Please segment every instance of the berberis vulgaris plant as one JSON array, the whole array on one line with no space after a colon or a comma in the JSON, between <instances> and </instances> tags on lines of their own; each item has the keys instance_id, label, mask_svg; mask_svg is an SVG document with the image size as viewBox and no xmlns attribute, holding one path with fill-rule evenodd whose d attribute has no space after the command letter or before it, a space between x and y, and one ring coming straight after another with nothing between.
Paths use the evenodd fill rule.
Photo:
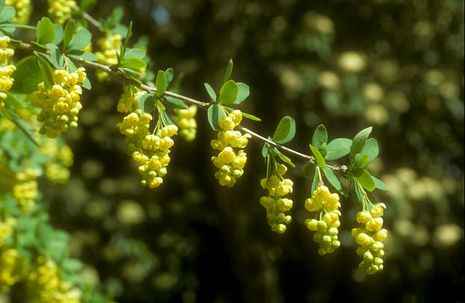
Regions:
<instances>
[{"instance_id":1,"label":"berberis vulgaris plant","mask_svg":"<svg viewBox=\"0 0 465 303\"><path fill-rule=\"evenodd\" d=\"M318 247L319 255L330 254L341 246L338 236L342 208L352 193L361 204L355 220L360 225L351 232L358 247L356 252L361 258L360 267L370 275L383 270L384 241L387 236L382 217L386 204L374 202L372 192L376 189L385 190L383 183L367 171L367 167L379 154L377 139L369 138L372 128L363 129L351 139L337 138L329 140L326 126L318 125L308 145L308 155L286 147L297 131L295 122L289 115L282 118L271 136L263 136L253 131L250 125L260 122L260 118L242 111L241 106L249 97L249 85L231 79L233 64L232 59L227 66L223 82L216 91L208 82L204 84L209 101L204 102L173 92L174 69L153 71L146 69L150 62L141 44L131 44L132 26L121 25L122 11L117 8L107 20L98 23L73 1L48 1L50 18L44 16L34 25L26 25L31 8L29 1L0 0L0 291L7 292L13 287L20 287L25 297L38 302L106 301L77 275L81 262L70 258L66 245L67 234L51 228L44 208L38 202L41 196L37 180L42 176L55 183L66 183L73 160L72 152L60 136L71 128L79 127L79 112L86 107L87 101L81 97L84 90L90 90L101 81L118 81L122 87L122 97L115 101L115 109L123 115L116 126L127 144L128 158L135 162L142 186L156 188L163 185L171 161L170 152L178 135L189 141L196 137L196 116L199 109L204 109L214 134L211 143L211 159L218 185L230 188L235 186L247 168L247 147L251 140L261 145L264 162L264 177L256 183L264 190L259 202L266 210L266 219L272 231L283 234L292 220L290 213L292 207L304 207L309 213L305 223ZM308 177L308 198L304 201L292 201L293 181L286 176L287 170L296 168L291 157L305 162L304 175ZM98 81L92 84L87 76L89 70L96 71ZM92 37L88 26L94 27L97 37Z\"/></svg>"}]
</instances>

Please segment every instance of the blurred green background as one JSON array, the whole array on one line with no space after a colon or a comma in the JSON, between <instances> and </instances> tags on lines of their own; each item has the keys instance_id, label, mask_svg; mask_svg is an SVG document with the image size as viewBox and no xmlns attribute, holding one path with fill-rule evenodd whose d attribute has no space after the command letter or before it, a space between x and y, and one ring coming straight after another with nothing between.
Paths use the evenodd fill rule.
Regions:
<instances>
[{"instance_id":1,"label":"blurred green background","mask_svg":"<svg viewBox=\"0 0 465 303\"><path fill-rule=\"evenodd\" d=\"M314 129L321 122L327 126L330 137L351 137L362 128L372 125L381 149L380 160L371 166L372 172L385 181L391 191L377 194L378 200L387 204L386 225L391 232L387 244L384 271L374 276L366 276L357 270L358 258L350 233L359 204L354 200L343 201L341 234L342 248L328 256L320 257L311 234L303 223L307 216L303 206L310 189L310 181L303 178L301 161L290 173L295 182L293 222L283 236L270 231L259 198L263 193L258 181L266 174L259 143L254 142L248 146L249 159L244 175L233 190L220 188L214 179L209 142L213 135L203 111L198 114L198 137L192 144L177 139L166 181L160 189L150 190L140 187L138 175L115 126L123 117L116 112L116 104L122 89L120 82L94 83L94 90L84 97L84 108L80 115L81 126L66 137L76 154L71 181L65 186L42 184L54 225L70 232L72 254L88 263L83 272L90 281L98 281L120 302L464 302L463 243L464 180L463 165L464 112L463 97L463 1L453 0L348 0L314 1L296 0L220 1L133 0L122 1L98 1L90 14L104 19L117 4L124 7L126 21L134 21L134 39L146 35L155 69L173 68L184 75L180 91L186 95L207 101L203 81L219 85L229 57L236 63L233 78L251 85L251 95L243 110L262 117L262 123L243 122L245 126L269 136L281 117L289 114L297 120L297 136L290 146L305 152ZM42 9L38 2L35 19Z\"/></svg>"}]
</instances>

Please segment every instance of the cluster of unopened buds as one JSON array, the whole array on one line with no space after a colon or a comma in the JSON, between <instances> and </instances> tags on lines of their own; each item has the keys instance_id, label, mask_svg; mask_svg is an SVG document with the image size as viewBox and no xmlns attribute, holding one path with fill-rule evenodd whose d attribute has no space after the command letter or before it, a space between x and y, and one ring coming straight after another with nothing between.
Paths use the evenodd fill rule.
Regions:
<instances>
[{"instance_id":1,"label":"cluster of unopened buds","mask_svg":"<svg viewBox=\"0 0 465 303\"><path fill-rule=\"evenodd\" d=\"M179 128L179 135L188 141L192 141L195 139L196 135L197 124L195 118L197 111L197 107L193 105L185 109L175 109L175 114L174 120L176 124Z\"/></svg>"},{"instance_id":2,"label":"cluster of unopened buds","mask_svg":"<svg viewBox=\"0 0 465 303\"><path fill-rule=\"evenodd\" d=\"M244 135L239 131L233 129L239 126L242 119L242 113L238 110L233 110L230 114L219 121L218 124L221 130L217 135L217 139L212 140L211 143L212 148L220 151L217 156L213 156L211 159L214 165L218 170L215 174L215 178L218 179L220 185L227 187L233 187L237 181L243 174L243 169L247 160L247 155L243 149L247 146L250 137L249 133Z\"/></svg>"},{"instance_id":3,"label":"cluster of unopened buds","mask_svg":"<svg viewBox=\"0 0 465 303\"><path fill-rule=\"evenodd\" d=\"M118 101L117 107L117 111L121 113L128 113L136 111L139 107L138 103L140 98L145 92L132 85L125 85L123 88L123 93L120 97Z\"/></svg>"},{"instance_id":4,"label":"cluster of unopened buds","mask_svg":"<svg viewBox=\"0 0 465 303\"><path fill-rule=\"evenodd\" d=\"M19 281L21 277L20 272L21 274L21 263L19 255L17 250L13 248L4 248L0 247L0 292L7 292L12 285Z\"/></svg>"},{"instance_id":5,"label":"cluster of unopened buds","mask_svg":"<svg viewBox=\"0 0 465 303\"><path fill-rule=\"evenodd\" d=\"M339 209L341 205L338 194L329 192L328 187L321 185L313 191L311 198L307 198L305 201L305 207L307 211L315 213L317 218L307 219L305 223L308 229L316 232L313 238L315 242L319 244L319 248L318 252L321 256L335 251L341 244L338 238L338 229L340 225L339 217L342 215Z\"/></svg>"},{"instance_id":6,"label":"cluster of unopened buds","mask_svg":"<svg viewBox=\"0 0 465 303\"><path fill-rule=\"evenodd\" d=\"M48 260L42 256L39 256L36 261L37 264L34 265L26 276L28 296L34 302L80 303L82 295L81 291L70 283L63 280L61 276L61 271L57 264L53 260Z\"/></svg>"},{"instance_id":7,"label":"cluster of unopened buds","mask_svg":"<svg viewBox=\"0 0 465 303\"><path fill-rule=\"evenodd\" d=\"M25 24L28 22L30 16L31 10L31 5L30 0L6 0L5 3L7 6L11 6L15 8L16 12L16 17L12 20L16 23Z\"/></svg>"},{"instance_id":8,"label":"cluster of unopened buds","mask_svg":"<svg viewBox=\"0 0 465 303\"><path fill-rule=\"evenodd\" d=\"M14 79L11 77L12 73L16 70L14 65L8 64L9 60L14 54L14 50L9 47L10 38L7 36L0 36L0 109L4 108L4 102L7 97L7 93L11 88L13 84Z\"/></svg>"},{"instance_id":9,"label":"cluster of unopened buds","mask_svg":"<svg viewBox=\"0 0 465 303\"><path fill-rule=\"evenodd\" d=\"M48 11L54 22L58 24L64 24L71 16L73 10L76 6L76 2L73 0L48 0L49 7Z\"/></svg>"},{"instance_id":10,"label":"cluster of unopened buds","mask_svg":"<svg viewBox=\"0 0 465 303\"><path fill-rule=\"evenodd\" d=\"M12 217L8 217L5 219L1 219L0 217L0 250L8 237L12 236L14 228L16 225L16 219Z\"/></svg>"},{"instance_id":11,"label":"cluster of unopened buds","mask_svg":"<svg viewBox=\"0 0 465 303\"><path fill-rule=\"evenodd\" d=\"M23 171L17 172L16 175L16 180L12 190L13 196L17 201L22 211L29 211L33 206L38 197L38 186L37 179L39 175L39 171L31 168L28 168Z\"/></svg>"},{"instance_id":12,"label":"cluster of unopened buds","mask_svg":"<svg viewBox=\"0 0 465 303\"><path fill-rule=\"evenodd\" d=\"M120 49L122 42L122 36L118 34L110 33L112 32L107 32L105 37L98 39L97 43L101 51L94 52L97 57L97 62L110 66L118 64L118 60L117 53ZM97 71L97 78L102 81L108 78L108 73L101 71Z\"/></svg>"},{"instance_id":13,"label":"cluster of unopened buds","mask_svg":"<svg viewBox=\"0 0 465 303\"><path fill-rule=\"evenodd\" d=\"M373 206L370 211L366 210L357 213L356 221L363 226L361 227L352 229L352 234L356 242L359 246L357 249L357 254L363 258L362 262L358 265L369 274L373 274L382 270L383 268L384 245L383 241L387 238L388 234L387 230L383 228L383 221L382 217L386 207L384 203L380 203Z\"/></svg>"},{"instance_id":14,"label":"cluster of unopened buds","mask_svg":"<svg viewBox=\"0 0 465 303\"><path fill-rule=\"evenodd\" d=\"M142 185L147 186L151 188L155 188L159 186L163 183L163 178L167 173L167 167L171 159L169 155L171 147L175 144L172 138L177 132L177 126L173 125L167 125L156 128L154 133L149 133L150 124L152 117L150 114L138 112L134 112L124 117L122 123L118 124L121 133L126 136L130 152L134 161L138 166L139 173L142 177Z\"/></svg>"},{"instance_id":15,"label":"cluster of unopened buds","mask_svg":"<svg viewBox=\"0 0 465 303\"><path fill-rule=\"evenodd\" d=\"M65 70L55 70L52 76L53 84L48 88L44 82L39 83L37 89L32 96L32 104L40 108L41 110L37 118L43 124L40 129L40 133L45 134L49 137L54 138L69 128L77 128L78 114L82 107L80 100L82 89L81 85L85 81L86 77L85 69L81 67L74 72L70 73Z\"/></svg>"},{"instance_id":16,"label":"cluster of unopened buds","mask_svg":"<svg viewBox=\"0 0 465 303\"><path fill-rule=\"evenodd\" d=\"M46 155L50 157L50 160L45 163L44 168L44 172L47 179L55 183L65 183L69 178L70 173L69 168L73 163L73 154L71 148L63 143L60 144L54 139L45 138L47 139L42 142L40 150Z\"/></svg>"},{"instance_id":17,"label":"cluster of unopened buds","mask_svg":"<svg viewBox=\"0 0 465 303\"><path fill-rule=\"evenodd\" d=\"M291 199L285 198L285 196L292 193L293 189L293 184L292 180L283 177L287 170L286 166L282 164L279 164L272 175L267 178L261 179L260 183L262 188L268 191L268 195L260 197L260 203L266 210L267 221L273 231L280 233L284 233L287 229L287 225L292 221L292 217L290 215L286 215L285 212L289 211L293 206L293 202Z\"/></svg>"}]
</instances>

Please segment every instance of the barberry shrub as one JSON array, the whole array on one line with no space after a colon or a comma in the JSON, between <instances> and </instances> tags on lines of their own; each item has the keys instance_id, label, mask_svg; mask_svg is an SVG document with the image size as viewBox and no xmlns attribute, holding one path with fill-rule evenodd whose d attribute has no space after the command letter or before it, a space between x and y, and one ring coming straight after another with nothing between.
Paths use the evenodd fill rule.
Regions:
<instances>
[{"instance_id":1,"label":"barberry shrub","mask_svg":"<svg viewBox=\"0 0 465 303\"><path fill-rule=\"evenodd\" d=\"M382 217L386 204L374 202L373 190L385 190L385 185L368 171L367 166L377 158L379 151L376 139L369 137L373 128L368 127L355 135L353 139L337 138L329 141L326 126L318 125L309 143L309 154L304 154L286 146L296 135L296 124L293 118L286 116L282 118L271 136L259 135L248 125L262 120L244 111L242 106L251 92L247 84L232 80L233 62L229 62L218 90L208 83L204 84L209 101L202 102L175 92L174 72L171 68L152 72L146 67L151 63L143 47L132 43L132 27L121 24L121 11L116 11L106 22L97 23L71 1L48 1L50 18L44 16L34 25L25 25L31 10L29 1L0 1L0 291L8 293L16 285L23 287L25 300L41 302L104 302L109 300L77 275L82 263L70 257L66 246L67 234L51 228L45 209L40 203L41 195L38 180L43 176L52 182L66 183L73 160L72 152L60 136L71 128L79 127L79 113L87 104L82 91L93 89L86 72L93 70L97 72L94 87L102 81L120 81L123 95L115 103L115 110L124 115L116 126L124 138L129 156L135 162L143 187L156 188L162 185L171 161L170 152L178 134L188 141L194 141L197 131L197 109L204 109L213 132L211 161L215 170L214 176L220 185L230 188L237 184L247 168L247 148L250 140L262 145L264 164L263 178L255 184L264 190L258 202L266 209L266 220L272 231L283 234L292 220L291 211L293 207L305 208L311 216L304 222L317 245L320 256L331 253L341 246L338 236L345 204L353 194L362 207L354 220L345 224L361 224L352 230L358 253L363 259L359 267L370 274L383 270L384 242L388 232L384 229ZM309 196L305 201L293 201L292 196L294 184L289 170L297 168L292 158L305 161L304 173L309 179L306 183ZM94 37L87 28L96 25ZM16 50L21 50L21 56L15 57ZM35 35L33 40L28 40L31 32Z\"/></svg>"}]
</instances>

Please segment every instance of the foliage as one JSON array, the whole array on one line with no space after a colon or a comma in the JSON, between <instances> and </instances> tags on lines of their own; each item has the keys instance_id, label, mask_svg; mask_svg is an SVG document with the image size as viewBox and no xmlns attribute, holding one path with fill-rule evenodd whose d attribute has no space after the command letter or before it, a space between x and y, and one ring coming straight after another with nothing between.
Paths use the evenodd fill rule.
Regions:
<instances>
[{"instance_id":1,"label":"foliage","mask_svg":"<svg viewBox=\"0 0 465 303\"><path fill-rule=\"evenodd\" d=\"M219 85L204 83L209 102L205 102L181 95L182 91L200 91L199 82L186 79L180 89L182 74L158 65L161 57L143 37L136 42L133 36L151 33L139 17L123 15L126 10L119 6L105 19L97 21L87 14L96 3L84 1L76 8L74 1L51 1L51 19L41 16L40 4L33 11L34 27L15 23L20 17L10 3L0 2L0 32L10 38L5 50L14 49L15 57L6 55L2 63L14 67L13 82L2 87L3 98L0 110L0 160L2 176L0 180L0 222L7 231L0 241L1 263L9 259L8 279L0 285L15 301L31 297L41 301L44 293L62 293L85 302L105 302L110 300L99 291L120 299L146 298L151 288L157 289L157 300L194 302L211 300L218 292L204 294L199 283L197 251L203 249L189 229L212 238L218 229L234 238L228 252L239 266L237 276L254 260L248 255L256 246L260 257L270 248L281 250L302 225L314 232L320 255L334 252L340 246L350 248L363 258L360 268L371 274L383 269L384 243L387 233L382 227L385 204L378 204L376 191L394 187L393 211L388 204L386 216L395 233L386 243L387 260L401 258L400 251L409 245L403 240L402 225L423 226L404 210L410 208L400 187L409 188L415 177L391 177L380 166L418 165L413 157L422 147L441 140L427 133L419 112L449 114L453 119L446 122L436 117L431 123L443 126L444 139L440 146L447 151L447 163L463 162L460 145L449 129L458 121L463 121L463 106L457 84L461 72L449 67L462 60L457 47L446 41L441 52L426 48L434 39L449 39L447 27L463 31L463 24L457 26L453 12L454 2L437 4L443 14L436 34L423 7L417 21L404 21L406 27L415 22L411 54L400 56L392 50L403 44L397 40L377 41L366 53L341 50L333 41L350 46L331 20L344 20L342 12L329 17L313 12L319 8L297 1L279 3L283 16L272 17L266 13L268 5L260 1L240 6L235 2L210 8L224 24L221 30L235 37L236 19L242 15L250 26L247 40L229 39L227 55L236 57L236 67L230 59ZM265 218L255 215L257 203L247 205L210 185L211 171L206 170L209 150L172 141L177 131L190 141L199 136L198 146L205 145L206 123L196 123L192 105L206 110L206 120L216 135L210 146L219 153L211 158L220 185L231 187L237 184L237 197L259 200L266 210L266 218L273 231L290 234L284 238L272 238L281 243L264 245L244 234ZM165 53L192 30L183 28L183 11L193 12L190 25L202 9L188 3L165 2L151 5L159 39L158 50ZM225 36L210 33L208 44L216 62L209 62L202 76L199 64L191 66L173 56L166 59L180 70L197 77L218 78L216 64L228 60L216 48ZM359 16L378 26L380 32L394 36L388 6L396 13L399 5L370 3L360 8ZM280 300L279 282L272 279L271 284L253 288L253 275L249 274L242 279L246 301L255 301L262 288L270 302ZM74 178L61 189L42 182L41 175L61 184L68 178L72 158L62 138L50 139L39 133L54 137L66 132L73 146L83 177ZM144 184L151 188L164 185L155 192L141 192L127 158L114 152L128 150ZM430 225L436 230L449 226L455 234L463 232L461 227L449 222L450 212L442 210L442 219ZM245 151L249 139L260 144L266 171L259 173L259 157ZM268 192L261 198L243 192L257 182L259 175L266 175L259 184ZM35 271L46 272L55 277L57 288L37 282ZM68 242L76 255L95 265L104 262L117 265L94 269L70 257ZM464 174L451 164L441 172L449 181L454 173L462 178ZM103 168L95 161L98 150L103 150L111 159ZM305 209L316 216L303 222L301 214L303 191L307 197ZM294 150L293 138L308 145L308 155ZM258 271L276 273L276 262L268 260ZM82 246L99 247L101 252L94 256L84 256ZM407 140L405 148L399 152L396 134L404 132ZM234 66L239 72L237 78L250 78L251 86L232 79ZM74 232L71 243L66 233L53 228L50 222ZM422 154L425 163L434 163L435 154L429 150ZM52 194L59 192L66 207L60 210ZM422 5L407 3L404 8L406 16ZM289 166L291 178L307 177L306 183L283 178ZM202 212L196 203L219 200ZM273 26L263 37L259 30L263 22ZM448 206L446 195L439 195L434 201ZM316 301L325 301L318 289L312 289ZM269 138L258 134L254 129L271 130ZM82 88L89 90L82 101L85 112L80 113ZM127 140L116 139L115 124ZM281 116L286 114L272 130L272 118ZM322 120L337 134L332 140ZM172 170L182 174L168 174L168 164L174 159ZM353 240L346 236L357 221L361 226L352 230ZM154 240L151 232L143 232L155 228L161 231ZM428 164L424 172L438 170L433 164ZM387 19L378 25L375 20L378 14ZM359 38L352 43L364 47L365 40ZM140 203L132 200L147 200L156 197L156 202ZM454 184L448 196L453 196L459 185ZM357 271L354 276L357 281L366 279ZM67 129L77 126L77 113L80 125L74 133ZM419 63L413 59L418 53L424 55ZM221 288L233 294L234 285ZM386 265L389 274L400 270ZM394 220L394 211L399 211L401 220ZM90 285L85 278L86 274L94 277ZM166 197L175 201L172 206L165 203ZM195 48L186 53L196 58ZM380 145L383 149L383 160L379 160ZM242 247L245 254L231 252ZM97 4L94 11L102 11L102 4ZM125 114L123 119L110 106ZM157 54L155 64L148 55ZM247 112L264 113L261 118ZM369 137L374 130L379 140ZM290 22L292 16L298 16L298 22ZM364 129L352 136L358 126ZM256 56L267 58L263 64ZM316 111L321 100L324 108ZM78 223L84 218L89 226ZM200 168L200 178L193 178ZM239 300L228 293L229 300ZM250 75L243 71L249 65ZM367 39L376 34L367 32ZM456 130L463 135L463 126ZM390 199L381 193L384 202Z\"/></svg>"}]
</instances>

